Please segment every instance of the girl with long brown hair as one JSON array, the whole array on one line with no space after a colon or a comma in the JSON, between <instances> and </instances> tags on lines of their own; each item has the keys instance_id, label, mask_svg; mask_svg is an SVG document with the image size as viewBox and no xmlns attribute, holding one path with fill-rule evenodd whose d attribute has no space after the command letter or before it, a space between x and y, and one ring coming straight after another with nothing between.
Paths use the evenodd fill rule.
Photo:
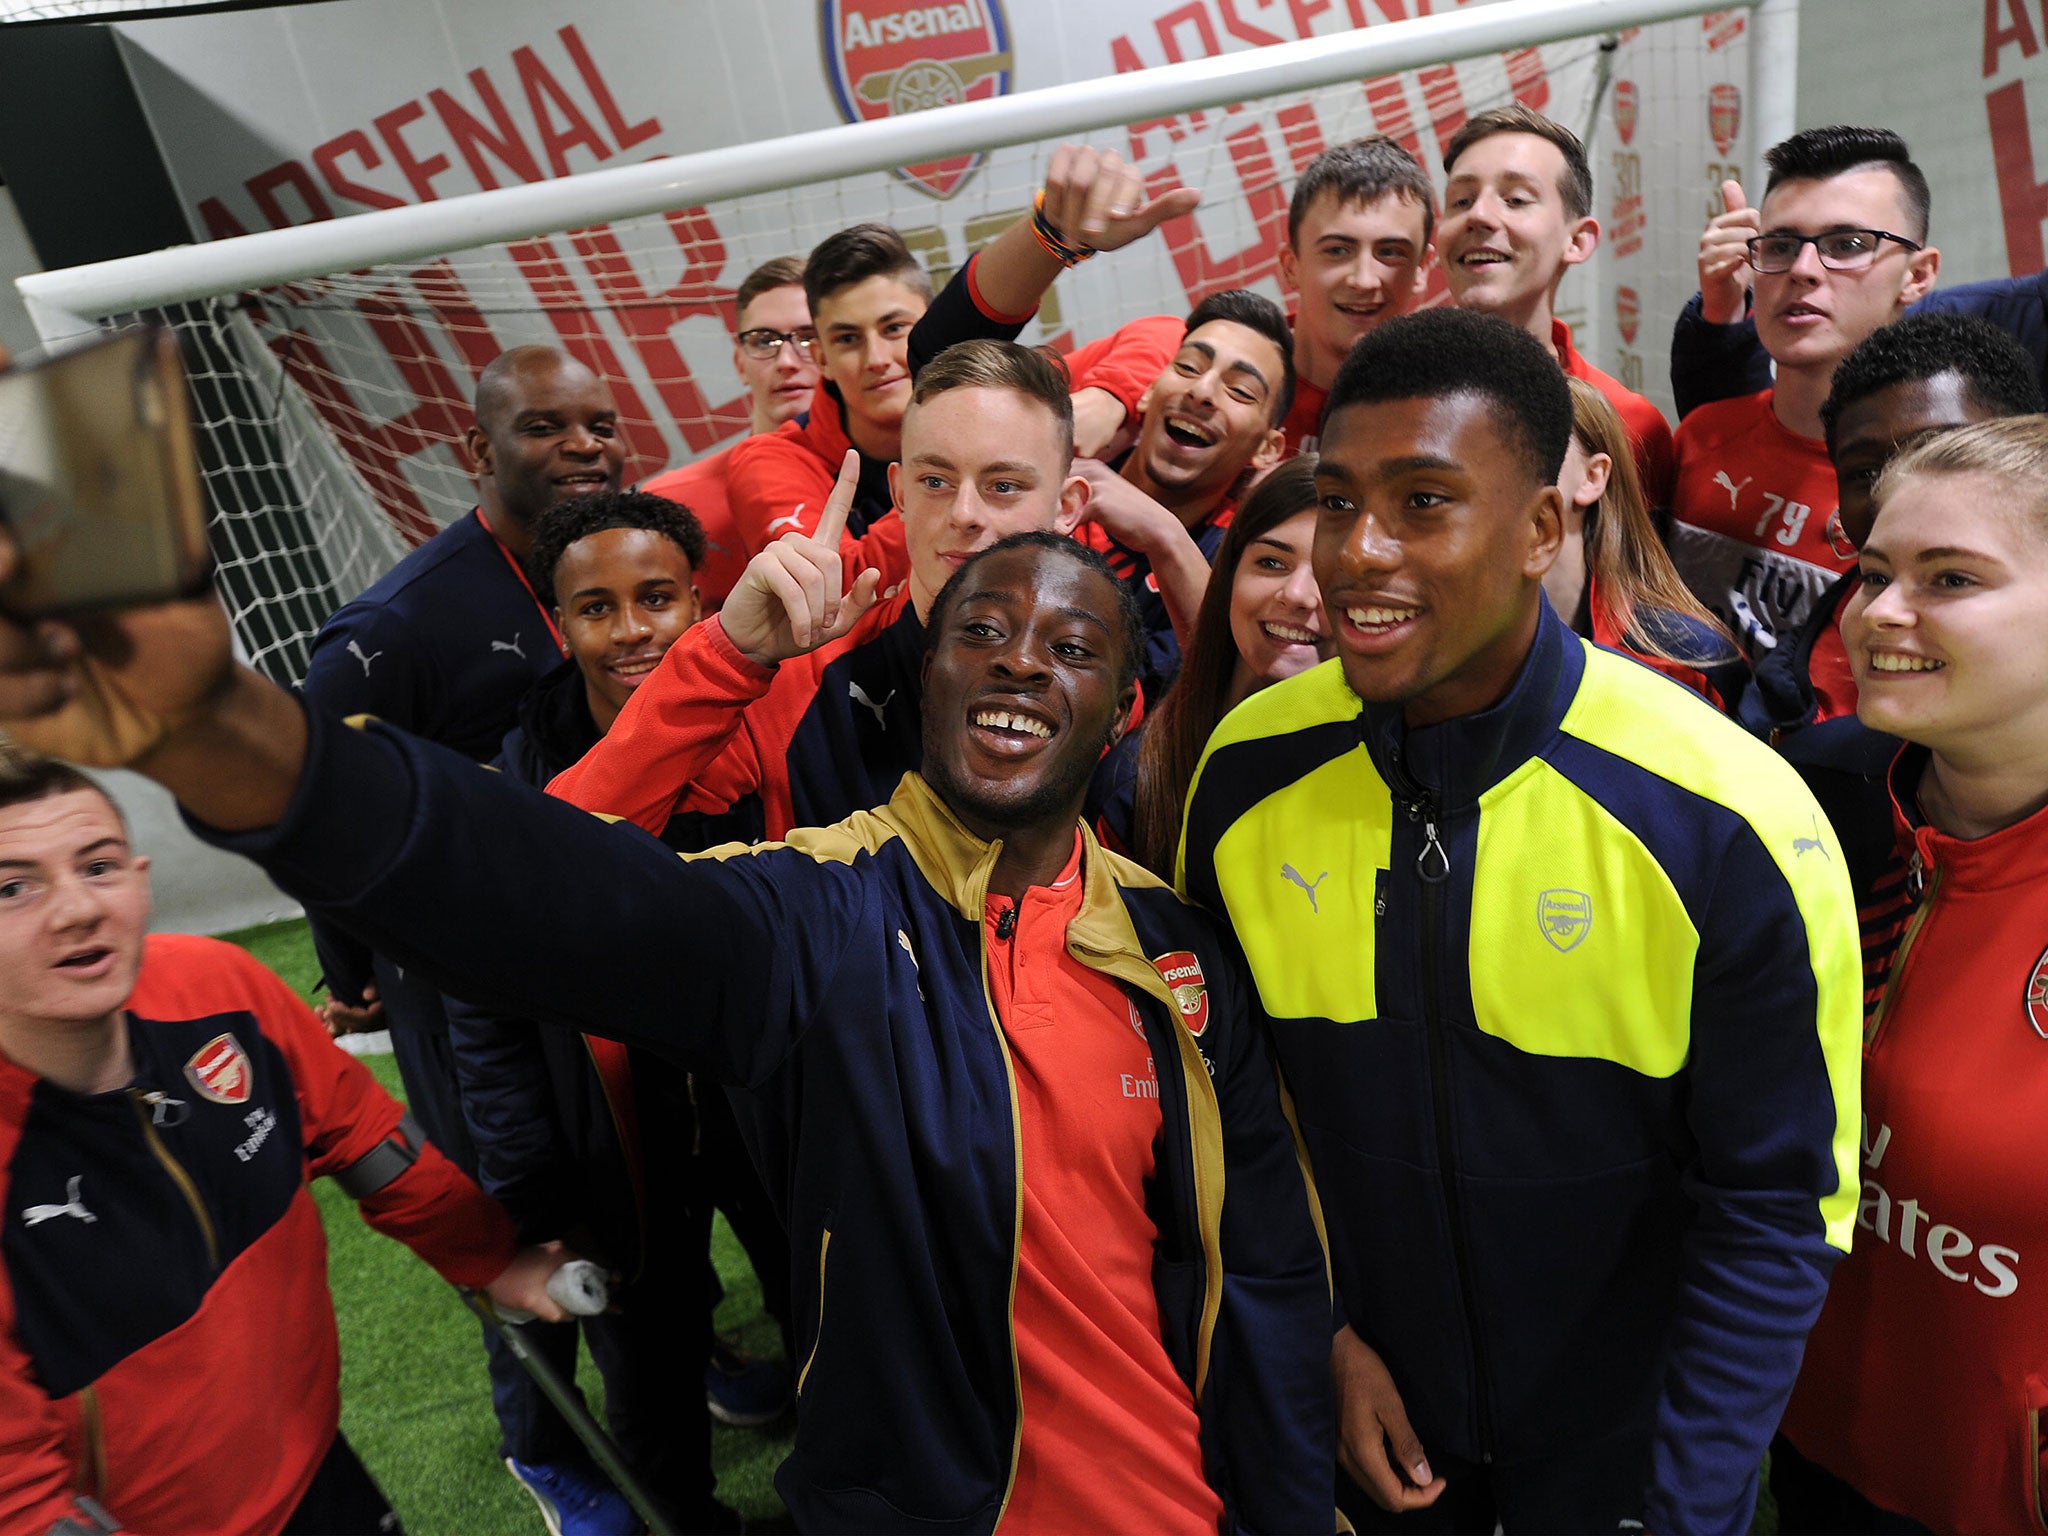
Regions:
<instances>
[{"instance_id":1,"label":"girl with long brown hair","mask_svg":"<svg viewBox=\"0 0 2048 1536\"><path fill-rule=\"evenodd\" d=\"M1566 499L1566 540L1543 585L1553 607L1578 633L1600 645L1627 654L1693 689L1718 707L1730 708L1748 680L1748 668L1731 636L1685 586L1656 532L1635 466L1627 430L1611 404L1592 385L1570 379L1574 411L1573 437L1558 484Z\"/></svg>"}]
</instances>

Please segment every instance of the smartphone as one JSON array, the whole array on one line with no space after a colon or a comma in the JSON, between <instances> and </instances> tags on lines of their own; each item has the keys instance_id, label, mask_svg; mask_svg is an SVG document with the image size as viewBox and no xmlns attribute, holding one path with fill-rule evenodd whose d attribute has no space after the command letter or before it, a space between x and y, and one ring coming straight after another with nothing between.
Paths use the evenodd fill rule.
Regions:
<instances>
[{"instance_id":1,"label":"smartphone","mask_svg":"<svg viewBox=\"0 0 2048 1536\"><path fill-rule=\"evenodd\" d=\"M116 332L0 372L0 511L24 557L14 577L0 587L0 607L23 618L195 596L204 589L210 570L205 500L194 451L186 389L175 336L166 326L142 326Z\"/></svg>"}]
</instances>

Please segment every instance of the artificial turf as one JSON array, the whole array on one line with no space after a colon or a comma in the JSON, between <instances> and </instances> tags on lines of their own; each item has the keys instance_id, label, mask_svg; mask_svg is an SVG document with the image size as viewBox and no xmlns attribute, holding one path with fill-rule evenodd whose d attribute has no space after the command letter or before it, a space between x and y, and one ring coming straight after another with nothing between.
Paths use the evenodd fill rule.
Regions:
<instances>
[{"instance_id":1,"label":"artificial turf","mask_svg":"<svg viewBox=\"0 0 2048 1536\"><path fill-rule=\"evenodd\" d=\"M536 1507L499 1462L479 1325L452 1290L421 1260L360 1222L346 1196L325 1179L314 1186L329 1241L329 1272L341 1337L343 1430L398 1511L410 1536L527 1536L542 1529ZM713 1429L713 1454L719 1497L752 1518L772 1517L783 1512L771 1475L789 1448L787 1420L762 1430ZM753 1353L779 1352L778 1330L761 1309L760 1287L722 1216L715 1222L712 1252L727 1294L715 1324ZM224 936L248 949L309 998L317 993L319 969L304 922L295 920ZM403 1098L393 1059L387 1055L362 1058L387 1089ZM602 1403L602 1390L585 1359L579 1382L595 1409Z\"/></svg>"}]
</instances>

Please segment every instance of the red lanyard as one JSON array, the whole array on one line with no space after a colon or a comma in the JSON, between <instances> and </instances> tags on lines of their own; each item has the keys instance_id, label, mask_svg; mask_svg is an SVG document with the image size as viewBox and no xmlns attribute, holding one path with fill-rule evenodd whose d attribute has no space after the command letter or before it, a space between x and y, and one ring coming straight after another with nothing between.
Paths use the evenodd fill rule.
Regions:
<instances>
[{"instance_id":1,"label":"red lanyard","mask_svg":"<svg viewBox=\"0 0 2048 1536\"><path fill-rule=\"evenodd\" d=\"M562 655L566 657L570 653L546 605L541 603L520 563L496 536L482 508L479 504L474 510L478 520L490 535L500 554L534 603L549 633Z\"/></svg>"}]
</instances>

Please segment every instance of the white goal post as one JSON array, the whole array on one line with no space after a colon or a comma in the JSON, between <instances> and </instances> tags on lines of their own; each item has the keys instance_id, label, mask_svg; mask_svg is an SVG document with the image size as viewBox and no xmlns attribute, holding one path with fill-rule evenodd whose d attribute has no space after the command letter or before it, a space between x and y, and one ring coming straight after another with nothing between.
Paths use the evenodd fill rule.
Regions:
<instances>
[{"instance_id":1,"label":"white goal post","mask_svg":"<svg viewBox=\"0 0 2048 1536\"><path fill-rule=\"evenodd\" d=\"M458 441L476 371L502 347L545 339L599 365L621 402L636 478L714 449L742 427L737 400L711 383L737 278L769 256L802 253L831 230L867 217L894 222L940 275L1025 207L1052 142L1093 135L1138 160L1142 170L1204 188L1204 204L1183 228L1066 276L1028 339L1073 346L1141 313L1182 312L1203 292L1244 283L1282 297L1268 258L1294 174L1318 146L1378 130L1405 136L1440 182L1436 150L1465 111L1523 98L1586 137L1607 244L1560 297L1583 351L1652 396L1664 393L1664 335L1693 282L1691 252L1720 176L1748 172L1757 150L1792 132L1798 0L1470 0L1454 10L752 143L650 160L21 277L16 286L46 341L138 314L167 315L183 332L200 422L222 584L247 652L275 676L296 678L312 634L328 612L472 501ZM936 207L873 174L989 151L988 171L970 191Z\"/></svg>"}]
</instances>

